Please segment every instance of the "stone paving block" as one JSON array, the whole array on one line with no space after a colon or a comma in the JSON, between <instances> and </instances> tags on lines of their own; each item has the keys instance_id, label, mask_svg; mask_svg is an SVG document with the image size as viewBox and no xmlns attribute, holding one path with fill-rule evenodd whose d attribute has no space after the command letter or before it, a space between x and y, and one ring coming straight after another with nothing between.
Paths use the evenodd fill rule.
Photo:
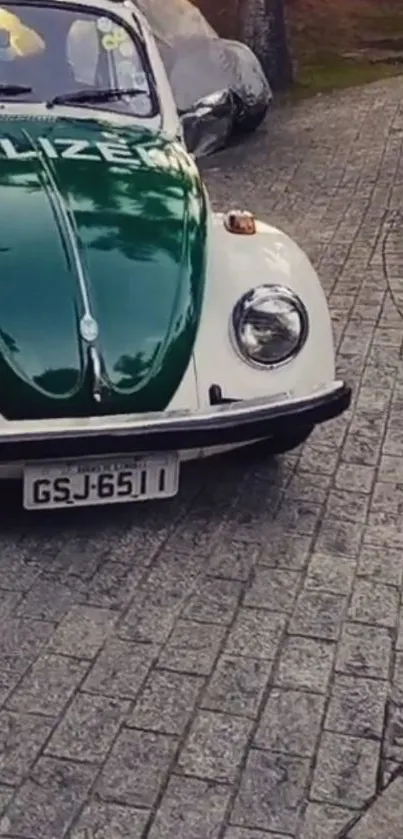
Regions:
<instances>
[{"instance_id":1,"label":"stone paving block","mask_svg":"<svg viewBox=\"0 0 403 839\"><path fill-rule=\"evenodd\" d=\"M41 758L9 804L0 820L0 835L31 837L41 837L41 839L64 839L71 823L76 816L87 795L97 770L93 767L45 758Z\"/></svg>"},{"instance_id":2,"label":"stone paving block","mask_svg":"<svg viewBox=\"0 0 403 839\"><path fill-rule=\"evenodd\" d=\"M318 694L288 690L273 689L264 708L254 739L254 746L263 749L275 752L281 752L306 757L314 754L321 725L325 704L325 697Z\"/></svg>"},{"instance_id":3,"label":"stone paving block","mask_svg":"<svg viewBox=\"0 0 403 839\"><path fill-rule=\"evenodd\" d=\"M149 811L141 810L115 804L107 804L97 801L87 804L78 821L70 833L69 839L140 839L149 817Z\"/></svg>"},{"instance_id":4,"label":"stone paving block","mask_svg":"<svg viewBox=\"0 0 403 839\"><path fill-rule=\"evenodd\" d=\"M59 546L56 539L55 549L42 569L41 577L51 583L68 584L80 581L89 582L100 566L102 557L113 540L113 528L108 528L106 520L101 523L98 519L98 529L94 527L70 530L66 539Z\"/></svg>"},{"instance_id":5,"label":"stone paving block","mask_svg":"<svg viewBox=\"0 0 403 839\"><path fill-rule=\"evenodd\" d=\"M176 519L177 508L175 504L179 501L177 497L167 504L164 511L160 510L160 516L149 514L137 507L135 512L133 507L130 511L130 521L125 523L108 549L107 555L110 561L124 562L131 567L135 566L146 569L150 566L163 543L172 529Z\"/></svg>"},{"instance_id":6,"label":"stone paving block","mask_svg":"<svg viewBox=\"0 0 403 839\"><path fill-rule=\"evenodd\" d=\"M256 566L250 585L246 592L243 601L243 606L271 610L288 614L292 611L294 603L301 581L301 573L287 569L269 568Z\"/></svg>"},{"instance_id":7,"label":"stone paving block","mask_svg":"<svg viewBox=\"0 0 403 839\"><path fill-rule=\"evenodd\" d=\"M379 479L384 482L390 482L394 484L398 483L401 484L403 480L403 458L384 454L381 458L379 466Z\"/></svg>"},{"instance_id":8,"label":"stone paving block","mask_svg":"<svg viewBox=\"0 0 403 839\"><path fill-rule=\"evenodd\" d=\"M159 667L180 672L203 675L207 675L211 672L225 637L226 628L218 625L205 624L184 620L179 620L167 644L160 655L158 662Z\"/></svg>"},{"instance_id":9,"label":"stone paving block","mask_svg":"<svg viewBox=\"0 0 403 839\"><path fill-rule=\"evenodd\" d=\"M211 514L211 508L208 508L205 514L198 512L193 518L192 528L189 528L187 521L183 522L168 539L166 543L166 549L175 553L182 553L186 554L190 557L198 556L208 556L223 527L223 520L218 508L214 517Z\"/></svg>"},{"instance_id":10,"label":"stone paving block","mask_svg":"<svg viewBox=\"0 0 403 839\"><path fill-rule=\"evenodd\" d=\"M383 453L392 456L403 457L403 451L402 442L400 436L400 430L396 428L389 428L385 436L382 449Z\"/></svg>"},{"instance_id":11,"label":"stone paving block","mask_svg":"<svg viewBox=\"0 0 403 839\"><path fill-rule=\"evenodd\" d=\"M55 583L51 587L48 580L39 579L34 584L17 608L15 612L19 617L58 622L63 619L73 604L74 598L74 592L69 586Z\"/></svg>"},{"instance_id":12,"label":"stone paving block","mask_svg":"<svg viewBox=\"0 0 403 839\"><path fill-rule=\"evenodd\" d=\"M147 597L145 592L138 592L131 604L130 608L125 614L123 621L118 624L117 636L122 640L145 645L161 645L166 642L173 628L180 611L180 602L174 605L162 605L158 602L159 598L156 593Z\"/></svg>"},{"instance_id":13,"label":"stone paving block","mask_svg":"<svg viewBox=\"0 0 403 839\"><path fill-rule=\"evenodd\" d=\"M358 737L372 737L380 739L382 735L384 723L385 709L388 693L388 683L359 677L352 677L337 675L331 690L331 697L326 716L325 727L334 732L347 734Z\"/></svg>"},{"instance_id":14,"label":"stone paving block","mask_svg":"<svg viewBox=\"0 0 403 839\"><path fill-rule=\"evenodd\" d=\"M356 403L356 411L368 416L370 418L378 417L383 418L388 411L391 398L391 392L387 389L382 389L373 385L365 385L363 382L357 394ZM379 338L381 334L381 329L377 328L373 334L373 347L379 344Z\"/></svg>"},{"instance_id":15,"label":"stone paving block","mask_svg":"<svg viewBox=\"0 0 403 839\"><path fill-rule=\"evenodd\" d=\"M16 592L6 591L0 590L0 620L4 620L8 617L17 613L18 606L22 599L22 592Z\"/></svg>"},{"instance_id":16,"label":"stone paving block","mask_svg":"<svg viewBox=\"0 0 403 839\"><path fill-rule=\"evenodd\" d=\"M85 676L89 666L87 662L47 653L43 653L24 677L16 689L7 700L7 708L21 712L34 713L52 716L58 716L63 710L65 706Z\"/></svg>"},{"instance_id":17,"label":"stone paving block","mask_svg":"<svg viewBox=\"0 0 403 839\"><path fill-rule=\"evenodd\" d=\"M244 582L248 579L251 570L257 561L261 549L259 544L247 543L234 541L229 544L218 545L209 558L207 569L207 573L212 577L233 580L237 580Z\"/></svg>"},{"instance_id":18,"label":"stone paving block","mask_svg":"<svg viewBox=\"0 0 403 839\"><path fill-rule=\"evenodd\" d=\"M0 784L11 785L17 785L34 762L52 731L53 721L37 715L17 714L6 711L0 711Z\"/></svg>"},{"instance_id":19,"label":"stone paving block","mask_svg":"<svg viewBox=\"0 0 403 839\"><path fill-rule=\"evenodd\" d=\"M362 380L363 384L370 384L375 380L379 381L379 386L390 390L394 385L396 377L396 368L397 367L372 363L370 359L368 359L362 376ZM382 473L382 480L385 480L384 473Z\"/></svg>"},{"instance_id":20,"label":"stone paving block","mask_svg":"<svg viewBox=\"0 0 403 839\"><path fill-rule=\"evenodd\" d=\"M349 491L345 489L338 489L330 491L327 501L326 508L328 514L340 520L355 522L365 522L369 503L368 495L358 491Z\"/></svg>"},{"instance_id":21,"label":"stone paving block","mask_svg":"<svg viewBox=\"0 0 403 839\"><path fill-rule=\"evenodd\" d=\"M367 577L377 582L399 587L403 584L403 551L377 547L373 547L363 547L360 553L357 572L359 576Z\"/></svg>"},{"instance_id":22,"label":"stone paving block","mask_svg":"<svg viewBox=\"0 0 403 839\"><path fill-rule=\"evenodd\" d=\"M387 708L386 719L384 734L383 751L385 758L396 760L398 764L403 764L403 706L389 699Z\"/></svg>"},{"instance_id":23,"label":"stone paving block","mask_svg":"<svg viewBox=\"0 0 403 839\"><path fill-rule=\"evenodd\" d=\"M347 602L345 597L325 592L303 590L298 599L289 626L289 633L326 640L338 640L344 615L346 610Z\"/></svg>"},{"instance_id":24,"label":"stone paving block","mask_svg":"<svg viewBox=\"0 0 403 839\"><path fill-rule=\"evenodd\" d=\"M346 622L343 627L336 662L336 670L342 673L373 678L388 679L391 662L392 646L391 636L387 628L368 626Z\"/></svg>"},{"instance_id":25,"label":"stone paving block","mask_svg":"<svg viewBox=\"0 0 403 839\"><path fill-rule=\"evenodd\" d=\"M392 697L396 703L400 703L403 704L403 652L397 652L395 655L393 675L392 678Z\"/></svg>"},{"instance_id":26,"label":"stone paving block","mask_svg":"<svg viewBox=\"0 0 403 839\"><path fill-rule=\"evenodd\" d=\"M315 531L319 520L322 514L322 506L319 504L315 504L304 501L292 501L287 499L287 503L282 504L276 516L276 523L283 528L287 532L293 532L297 534L311 536Z\"/></svg>"},{"instance_id":27,"label":"stone paving block","mask_svg":"<svg viewBox=\"0 0 403 839\"><path fill-rule=\"evenodd\" d=\"M363 544L380 548L384 548L401 550L403 547L403 532L401 527L395 521L381 524L378 518L369 514L367 523L363 537Z\"/></svg>"},{"instance_id":28,"label":"stone paving block","mask_svg":"<svg viewBox=\"0 0 403 839\"><path fill-rule=\"evenodd\" d=\"M375 477L375 468L370 466L350 464L346 463L340 463L335 476L335 485L338 490L348 490L351 492L371 493Z\"/></svg>"},{"instance_id":29,"label":"stone paving block","mask_svg":"<svg viewBox=\"0 0 403 839\"><path fill-rule=\"evenodd\" d=\"M402 834L403 814L403 778L401 775L389 785L379 797L374 801L361 818L352 828L345 839L387 839L401 839Z\"/></svg>"},{"instance_id":30,"label":"stone paving block","mask_svg":"<svg viewBox=\"0 0 403 839\"><path fill-rule=\"evenodd\" d=\"M128 713L130 706L128 701L87 694L78 693L74 698L47 745L45 752L56 757L62 757L70 760L85 761L91 763L101 763L106 756L121 725Z\"/></svg>"},{"instance_id":31,"label":"stone paving block","mask_svg":"<svg viewBox=\"0 0 403 839\"><path fill-rule=\"evenodd\" d=\"M307 501L317 504L321 504L326 500L330 487L332 476L325 474L319 474L315 475L305 472L304 474L296 473L292 476L290 481L287 486L286 494L288 499L294 500Z\"/></svg>"},{"instance_id":32,"label":"stone paving block","mask_svg":"<svg viewBox=\"0 0 403 839\"><path fill-rule=\"evenodd\" d=\"M0 816L3 815L5 809L7 805L11 799L14 792L14 788L7 786L0 786Z\"/></svg>"},{"instance_id":33,"label":"stone paving block","mask_svg":"<svg viewBox=\"0 0 403 839\"><path fill-rule=\"evenodd\" d=\"M22 676L24 672L35 659L51 636L55 625L47 622L9 618L2 626L0 634L0 685L7 687L15 686L16 677Z\"/></svg>"},{"instance_id":34,"label":"stone paving block","mask_svg":"<svg viewBox=\"0 0 403 839\"><path fill-rule=\"evenodd\" d=\"M149 676L130 716L125 723L131 727L164 733L181 735L192 713L199 694L204 684L204 678L197 676L190 676L168 671L152 671Z\"/></svg>"},{"instance_id":35,"label":"stone paving block","mask_svg":"<svg viewBox=\"0 0 403 839\"><path fill-rule=\"evenodd\" d=\"M2 583L2 589L10 591L27 592L41 573L41 565L37 560L37 551L38 547L46 553L46 540L31 538L26 534L22 536L20 528L18 535L9 532L8 536L3 531L0 548L0 576Z\"/></svg>"},{"instance_id":36,"label":"stone paving block","mask_svg":"<svg viewBox=\"0 0 403 839\"><path fill-rule=\"evenodd\" d=\"M213 552L230 542L236 533L236 538L238 542L248 545L253 549L260 546L264 540L263 534L268 522L266 519L262 521L262 516L255 510L251 511L250 507L247 503L241 504L237 503L228 513L219 538L216 543L212 545L211 550ZM268 520L272 523L272 515Z\"/></svg>"},{"instance_id":37,"label":"stone paving block","mask_svg":"<svg viewBox=\"0 0 403 839\"><path fill-rule=\"evenodd\" d=\"M371 740L324 732L321 738L311 790L311 797L317 800L339 805L343 807L360 809L375 792L377 770L380 753L380 744Z\"/></svg>"},{"instance_id":38,"label":"stone paving block","mask_svg":"<svg viewBox=\"0 0 403 839\"><path fill-rule=\"evenodd\" d=\"M224 839L294 839L289 835L281 834L259 830L257 831L246 828L240 828L229 826L224 835Z\"/></svg>"},{"instance_id":39,"label":"stone paving block","mask_svg":"<svg viewBox=\"0 0 403 839\"><path fill-rule=\"evenodd\" d=\"M357 815L356 811L346 809L332 805L317 803L308 803L298 834L298 839L340 839L341 832Z\"/></svg>"},{"instance_id":40,"label":"stone paving block","mask_svg":"<svg viewBox=\"0 0 403 839\"><path fill-rule=\"evenodd\" d=\"M374 438L369 437L357 430L351 430L348 434L344 443L342 456L343 460L353 464L369 466L375 467L379 459L381 450L382 438L380 433Z\"/></svg>"},{"instance_id":41,"label":"stone paving block","mask_svg":"<svg viewBox=\"0 0 403 839\"><path fill-rule=\"evenodd\" d=\"M270 613L260 609L244 609L239 610L237 617L228 637L226 648L226 652L245 656L272 660L275 656L285 627L285 617L279 614Z\"/></svg>"},{"instance_id":42,"label":"stone paving block","mask_svg":"<svg viewBox=\"0 0 403 839\"><path fill-rule=\"evenodd\" d=\"M363 533L363 524L341 521L336 517L325 515L321 521L317 538L315 544L315 550L318 552L330 553L336 556L338 555L355 557L358 555Z\"/></svg>"},{"instance_id":43,"label":"stone paving block","mask_svg":"<svg viewBox=\"0 0 403 839\"><path fill-rule=\"evenodd\" d=\"M252 721L245 718L237 717L221 713L204 710L198 713L192 725L185 744L178 759L178 769L188 776L193 776L222 783L229 783L234 782L252 729Z\"/></svg>"},{"instance_id":44,"label":"stone paving block","mask_svg":"<svg viewBox=\"0 0 403 839\"><path fill-rule=\"evenodd\" d=\"M396 650L401 651L403 650L403 607L401 607L399 611L398 624L398 632L396 642Z\"/></svg>"},{"instance_id":45,"label":"stone paving block","mask_svg":"<svg viewBox=\"0 0 403 839\"><path fill-rule=\"evenodd\" d=\"M96 655L113 627L116 620L115 614L107 609L99 609L94 607L75 605L70 610L57 628L49 644L49 651L77 657L91 659Z\"/></svg>"},{"instance_id":46,"label":"stone paving block","mask_svg":"<svg viewBox=\"0 0 403 839\"><path fill-rule=\"evenodd\" d=\"M211 781L204 781L197 779L172 776L170 780L154 822L151 828L148 839L207 839L218 839L230 796L231 788Z\"/></svg>"},{"instance_id":47,"label":"stone paving block","mask_svg":"<svg viewBox=\"0 0 403 839\"><path fill-rule=\"evenodd\" d=\"M157 606L170 608L175 611L181 607L191 592L195 590L201 575L201 570L203 566L203 559L192 554L182 554L174 550L164 549L158 556L150 570L146 579L139 588L139 594L145 594L144 601L145 605Z\"/></svg>"},{"instance_id":48,"label":"stone paving block","mask_svg":"<svg viewBox=\"0 0 403 839\"><path fill-rule=\"evenodd\" d=\"M120 640L115 637L106 643L103 649L96 659L83 684L83 689L89 692L100 693L106 696L135 699L139 692L159 652L159 648L144 644L137 644L133 642Z\"/></svg>"},{"instance_id":49,"label":"stone paving block","mask_svg":"<svg viewBox=\"0 0 403 839\"><path fill-rule=\"evenodd\" d=\"M327 554L313 553L307 569L307 574L305 582L305 588L314 591L326 592L338 595L348 595L352 588L356 567L356 560L349 557L340 556L336 557Z\"/></svg>"},{"instance_id":50,"label":"stone paving block","mask_svg":"<svg viewBox=\"0 0 403 839\"><path fill-rule=\"evenodd\" d=\"M103 563L89 583L78 585L76 599L89 606L114 610L120 610L128 604L137 588L144 569L140 566L131 567L124 563L120 563L112 559Z\"/></svg>"},{"instance_id":51,"label":"stone paving block","mask_svg":"<svg viewBox=\"0 0 403 839\"><path fill-rule=\"evenodd\" d=\"M198 585L197 591L190 597L182 611L182 617L194 621L198 621L213 624L230 624L235 614L240 598L242 590L242 583L237 581L217 579L211 580L207 579Z\"/></svg>"},{"instance_id":52,"label":"stone paving block","mask_svg":"<svg viewBox=\"0 0 403 839\"><path fill-rule=\"evenodd\" d=\"M120 733L105 764L96 786L96 793L105 801L118 801L129 806L144 808L152 807L162 786L165 781L177 747L177 739L171 736L129 729Z\"/></svg>"},{"instance_id":53,"label":"stone paving block","mask_svg":"<svg viewBox=\"0 0 403 839\"><path fill-rule=\"evenodd\" d=\"M252 749L249 754L245 770L244 770L238 795L230 819L231 824L275 832L294 834L304 799L304 794L309 772L309 759L257 750Z\"/></svg>"},{"instance_id":54,"label":"stone paving block","mask_svg":"<svg viewBox=\"0 0 403 839\"><path fill-rule=\"evenodd\" d=\"M256 717L261 700L272 669L271 662L261 659L255 659L226 655L222 655L218 661L208 686L202 697L200 704L202 708L219 711L242 716Z\"/></svg>"},{"instance_id":55,"label":"stone paving block","mask_svg":"<svg viewBox=\"0 0 403 839\"><path fill-rule=\"evenodd\" d=\"M377 481L375 485L371 501L371 511L372 521L386 524L390 521L391 523L399 519L402 506L403 496L402 489L399 484Z\"/></svg>"},{"instance_id":56,"label":"stone paving block","mask_svg":"<svg viewBox=\"0 0 403 839\"><path fill-rule=\"evenodd\" d=\"M275 684L284 688L308 689L315 692L326 693L336 650L335 644L310 638L288 637L285 641L281 653L277 672L274 678Z\"/></svg>"},{"instance_id":57,"label":"stone paving block","mask_svg":"<svg viewBox=\"0 0 403 839\"><path fill-rule=\"evenodd\" d=\"M312 543L312 536L296 536L291 534L287 534L287 540L282 536L276 539L272 537L262 546L262 550L259 556L259 565L280 568L286 568L297 571L304 570L308 562Z\"/></svg>"},{"instance_id":58,"label":"stone paving block","mask_svg":"<svg viewBox=\"0 0 403 839\"><path fill-rule=\"evenodd\" d=\"M358 578L355 583L348 616L350 620L364 623L392 628L396 625L399 602L398 590L393 587L362 578Z\"/></svg>"},{"instance_id":59,"label":"stone paving block","mask_svg":"<svg viewBox=\"0 0 403 839\"><path fill-rule=\"evenodd\" d=\"M303 449L302 455L297 468L297 473L301 472L302 473L306 472L316 474L322 474L333 475L337 468L338 456L338 451L331 452L327 451L325 458L323 448L311 444Z\"/></svg>"}]
</instances>

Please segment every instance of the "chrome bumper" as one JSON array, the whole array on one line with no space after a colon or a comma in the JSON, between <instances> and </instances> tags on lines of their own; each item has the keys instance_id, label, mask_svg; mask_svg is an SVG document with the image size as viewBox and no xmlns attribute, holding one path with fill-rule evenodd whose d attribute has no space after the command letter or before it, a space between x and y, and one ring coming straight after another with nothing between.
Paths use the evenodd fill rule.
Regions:
<instances>
[{"instance_id":1,"label":"chrome bumper","mask_svg":"<svg viewBox=\"0 0 403 839\"><path fill-rule=\"evenodd\" d=\"M315 425L339 415L349 407L351 399L351 388L341 381L334 381L332 385L303 398L271 397L231 402L194 411L170 411L155 413L83 418L0 422L0 462L19 460L26 461L45 458L70 457L134 451L155 451L200 448L246 442L250 440L269 438L278 434L285 435L288 430Z\"/></svg>"}]
</instances>

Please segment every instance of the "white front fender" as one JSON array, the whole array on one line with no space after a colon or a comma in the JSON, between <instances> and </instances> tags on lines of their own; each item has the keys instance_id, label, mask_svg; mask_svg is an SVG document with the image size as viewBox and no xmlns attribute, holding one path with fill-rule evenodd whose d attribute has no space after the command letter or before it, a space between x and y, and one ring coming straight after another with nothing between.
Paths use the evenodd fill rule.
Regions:
<instances>
[{"instance_id":1,"label":"white front fender","mask_svg":"<svg viewBox=\"0 0 403 839\"><path fill-rule=\"evenodd\" d=\"M211 214L209 249L204 306L194 352L198 391L201 404L208 402L208 391L212 384L220 384L224 398L244 399L287 392L296 397L306 396L335 379L335 363L331 321L325 296L314 268L300 247L284 233L262 222L258 222L256 235L240 235L227 232L220 214ZM299 296L307 309L309 320L308 337L298 356L277 368L262 370L247 364L235 351L230 339L230 319L235 302L251 288L262 284L280 284L288 287Z\"/></svg>"}]
</instances>

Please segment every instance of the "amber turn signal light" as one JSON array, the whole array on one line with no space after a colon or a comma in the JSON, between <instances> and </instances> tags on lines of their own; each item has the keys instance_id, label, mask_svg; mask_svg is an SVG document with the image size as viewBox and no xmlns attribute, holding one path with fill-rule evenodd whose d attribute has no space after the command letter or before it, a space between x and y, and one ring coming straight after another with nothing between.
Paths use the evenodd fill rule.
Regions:
<instances>
[{"instance_id":1,"label":"amber turn signal light","mask_svg":"<svg viewBox=\"0 0 403 839\"><path fill-rule=\"evenodd\" d=\"M254 215L248 211L238 210L232 210L225 215L224 220L224 225L227 230L232 233L242 235L252 235L256 233L256 223Z\"/></svg>"}]
</instances>

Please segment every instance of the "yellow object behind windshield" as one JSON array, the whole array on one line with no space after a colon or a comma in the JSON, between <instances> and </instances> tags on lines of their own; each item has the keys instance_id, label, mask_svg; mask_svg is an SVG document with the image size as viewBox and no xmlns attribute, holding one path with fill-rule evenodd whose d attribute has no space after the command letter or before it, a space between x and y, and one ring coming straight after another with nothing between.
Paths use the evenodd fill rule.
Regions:
<instances>
[{"instance_id":1,"label":"yellow object behind windshield","mask_svg":"<svg viewBox=\"0 0 403 839\"><path fill-rule=\"evenodd\" d=\"M0 8L0 29L6 30L10 36L10 53L15 57L26 57L38 54L44 51L46 45L42 38L33 30L25 26L17 16L9 12L4 9Z\"/></svg>"}]
</instances>

